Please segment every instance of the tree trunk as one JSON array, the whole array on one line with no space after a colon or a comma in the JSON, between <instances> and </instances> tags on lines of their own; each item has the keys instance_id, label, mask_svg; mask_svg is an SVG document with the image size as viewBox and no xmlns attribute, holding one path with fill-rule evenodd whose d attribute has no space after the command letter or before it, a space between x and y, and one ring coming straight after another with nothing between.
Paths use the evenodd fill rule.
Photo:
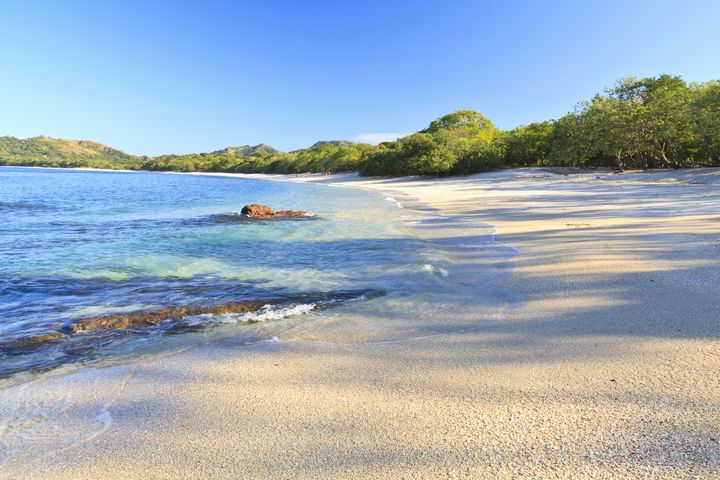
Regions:
<instances>
[{"instance_id":1,"label":"tree trunk","mask_svg":"<svg viewBox=\"0 0 720 480\"><path fill-rule=\"evenodd\" d=\"M617 151L615 152L616 162L619 170L624 170L624 167L622 157L622 151Z\"/></svg>"},{"instance_id":2,"label":"tree trunk","mask_svg":"<svg viewBox=\"0 0 720 480\"><path fill-rule=\"evenodd\" d=\"M672 168L679 168L677 164L667 156L667 146L666 142L662 141L664 142L660 142L660 151L663 162L669 167Z\"/></svg>"}]
</instances>

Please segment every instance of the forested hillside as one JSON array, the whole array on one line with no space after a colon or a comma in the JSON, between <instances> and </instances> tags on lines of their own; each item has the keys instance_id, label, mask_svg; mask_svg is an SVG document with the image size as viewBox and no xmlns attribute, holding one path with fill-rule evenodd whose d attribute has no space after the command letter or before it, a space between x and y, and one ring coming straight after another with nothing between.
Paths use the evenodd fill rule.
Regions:
<instances>
[{"instance_id":1,"label":"forested hillside","mask_svg":"<svg viewBox=\"0 0 720 480\"><path fill-rule=\"evenodd\" d=\"M287 173L357 171L364 175L382 176L467 174L504 167L535 166L600 166L618 168L668 168L720 166L720 81L687 84L681 77L663 75L653 78L627 78L590 100L579 103L573 111L558 119L534 123L506 131L496 128L488 118L473 110L459 110L433 121L420 132L374 146L346 141L321 141L308 148L289 152L281 152L267 145L232 147L208 153L138 157L93 142L55 139L40 137L22 140L11 137L0 137L0 164L63 167L119 168L152 170Z\"/></svg>"},{"instance_id":2,"label":"forested hillside","mask_svg":"<svg viewBox=\"0 0 720 480\"><path fill-rule=\"evenodd\" d=\"M42 136L25 139L19 139L12 137L0 137L0 165L71 167L106 168L122 169L127 168L140 168L141 158L120 151L95 142L58 139Z\"/></svg>"}]
</instances>

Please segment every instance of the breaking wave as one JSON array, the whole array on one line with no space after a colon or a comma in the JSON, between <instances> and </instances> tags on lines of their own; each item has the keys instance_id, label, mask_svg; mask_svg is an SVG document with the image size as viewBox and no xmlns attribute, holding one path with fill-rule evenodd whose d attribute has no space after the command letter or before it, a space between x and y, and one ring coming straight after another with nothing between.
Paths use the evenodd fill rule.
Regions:
<instances>
[{"instance_id":1,"label":"breaking wave","mask_svg":"<svg viewBox=\"0 0 720 480\"><path fill-rule=\"evenodd\" d=\"M216 323L231 324L246 323L244 324L282 320L291 316L307 314L315 309L317 305L313 303L308 304L300 304L283 307L278 307L270 304L263 306L259 311L233 314L204 314L188 317L184 320L187 324L192 326Z\"/></svg>"}]
</instances>

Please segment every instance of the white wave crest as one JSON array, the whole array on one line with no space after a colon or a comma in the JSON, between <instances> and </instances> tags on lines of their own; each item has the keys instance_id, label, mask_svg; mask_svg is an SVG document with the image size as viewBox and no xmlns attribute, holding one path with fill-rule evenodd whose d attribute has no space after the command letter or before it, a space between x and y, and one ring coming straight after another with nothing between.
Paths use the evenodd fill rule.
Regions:
<instances>
[{"instance_id":1,"label":"white wave crest","mask_svg":"<svg viewBox=\"0 0 720 480\"><path fill-rule=\"evenodd\" d=\"M315 303L310 304L299 304L281 308L277 308L272 305L265 305L260 310L252 312L228 314L204 314L188 317L185 320L188 325L199 325L211 323L236 324L239 323L253 323L277 320L281 320L290 316L306 314L317 308Z\"/></svg>"}]
</instances>

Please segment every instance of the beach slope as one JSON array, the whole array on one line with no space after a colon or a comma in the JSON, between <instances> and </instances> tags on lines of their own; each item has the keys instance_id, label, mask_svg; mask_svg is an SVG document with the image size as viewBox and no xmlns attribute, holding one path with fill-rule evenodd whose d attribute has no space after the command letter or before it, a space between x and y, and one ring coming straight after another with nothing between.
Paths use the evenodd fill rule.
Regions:
<instances>
[{"instance_id":1,"label":"beach slope","mask_svg":"<svg viewBox=\"0 0 720 480\"><path fill-rule=\"evenodd\" d=\"M57 375L40 388L30 384L0 392L0 400L21 420L24 404L41 395L46 401L48 415L22 438L24 451L16 452L18 437L0 430L0 445L8 460L0 469L0 478L718 478L720 469L720 170L704 170L613 174L608 172L571 173L541 169L520 169L446 179L363 179L354 175L280 178L379 190L401 204L406 198L435 209L438 216L467 225L494 225L496 241L517 252L501 266L500 286L517 298L502 319L477 330L430 335L408 341L343 343L317 329L286 340L245 349L228 341L153 360ZM73 425L73 438L63 438L63 425ZM62 402L75 408L52 410ZM35 443L50 453L37 455Z\"/></svg>"}]
</instances>

